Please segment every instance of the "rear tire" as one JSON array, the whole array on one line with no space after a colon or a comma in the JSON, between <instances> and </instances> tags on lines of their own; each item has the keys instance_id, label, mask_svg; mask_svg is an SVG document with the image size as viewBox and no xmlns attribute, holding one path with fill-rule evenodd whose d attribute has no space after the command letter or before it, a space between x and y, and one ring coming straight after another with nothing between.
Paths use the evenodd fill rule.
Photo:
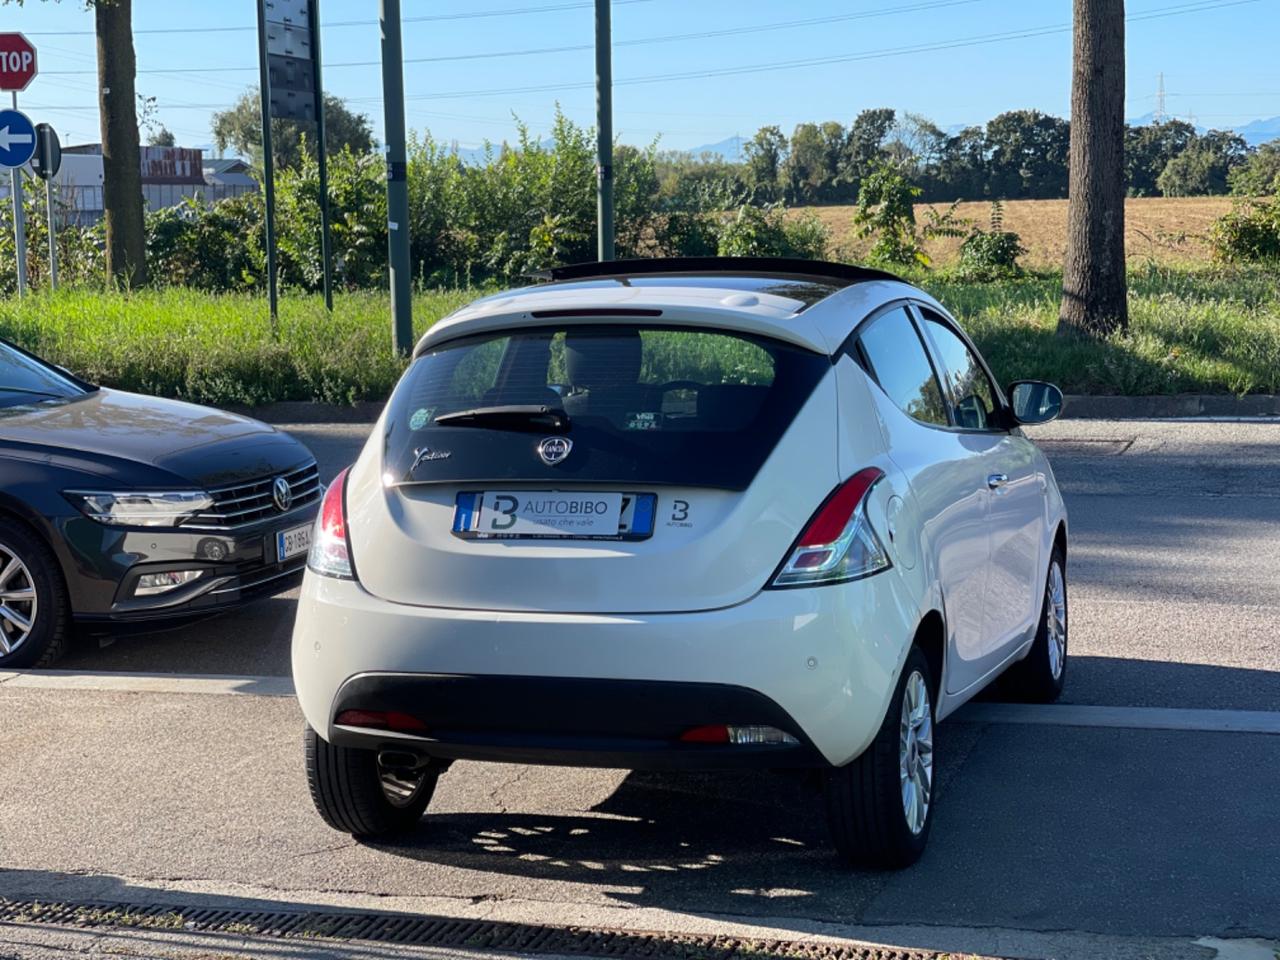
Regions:
<instances>
[{"instance_id":1,"label":"rear tire","mask_svg":"<svg viewBox=\"0 0 1280 960\"><path fill-rule=\"evenodd\" d=\"M824 792L832 840L840 856L854 866L895 869L909 866L919 858L927 843L933 815L933 774L934 686L926 656L918 647L912 646L879 731L867 749L852 762L827 774Z\"/></svg>"},{"instance_id":2,"label":"rear tire","mask_svg":"<svg viewBox=\"0 0 1280 960\"><path fill-rule=\"evenodd\" d=\"M0 669L44 668L54 664L65 652L70 635L70 607L65 584L58 562L47 545L28 527L7 517L0 517Z\"/></svg>"},{"instance_id":3,"label":"rear tire","mask_svg":"<svg viewBox=\"0 0 1280 960\"><path fill-rule=\"evenodd\" d=\"M392 836L412 830L420 820L433 795L440 771L429 764L411 776L407 771L390 771L380 765L377 751L331 745L308 725L303 733L307 777L313 803L321 816L331 827L360 839Z\"/></svg>"},{"instance_id":4,"label":"rear tire","mask_svg":"<svg viewBox=\"0 0 1280 960\"><path fill-rule=\"evenodd\" d=\"M1001 689L1008 698L1022 702L1050 703L1058 699L1064 687L1068 645L1068 618L1066 568L1065 559L1060 548L1054 548L1048 568L1040 618L1035 639L1027 656L1009 667L1002 680Z\"/></svg>"}]
</instances>

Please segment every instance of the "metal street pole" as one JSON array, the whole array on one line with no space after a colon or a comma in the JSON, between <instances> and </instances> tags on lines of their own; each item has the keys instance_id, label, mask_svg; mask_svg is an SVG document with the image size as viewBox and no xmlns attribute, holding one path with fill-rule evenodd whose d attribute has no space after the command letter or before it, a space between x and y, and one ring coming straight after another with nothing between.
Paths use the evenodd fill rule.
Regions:
<instances>
[{"instance_id":1,"label":"metal street pole","mask_svg":"<svg viewBox=\"0 0 1280 960\"><path fill-rule=\"evenodd\" d=\"M270 82L265 14L265 0L258 0L257 6L260 64L260 82L264 175L265 223L265 237L268 283L269 309L273 335L276 331L278 314L274 210L274 176L273 147L271 133Z\"/></svg>"},{"instance_id":2,"label":"metal street pole","mask_svg":"<svg viewBox=\"0 0 1280 960\"><path fill-rule=\"evenodd\" d=\"M612 109L611 40L611 0L595 0L595 37L597 102L597 150L598 202L598 261L612 261L615 255L614 232L614 205Z\"/></svg>"},{"instance_id":3,"label":"metal street pole","mask_svg":"<svg viewBox=\"0 0 1280 960\"><path fill-rule=\"evenodd\" d=\"M321 229L321 249L323 265L323 289L326 308L331 313L333 309L331 238L330 231L330 205L327 166L327 148L320 46L319 0L311 0L309 7L309 22L315 96L317 132L317 149L320 195Z\"/></svg>"},{"instance_id":4,"label":"metal street pole","mask_svg":"<svg viewBox=\"0 0 1280 960\"><path fill-rule=\"evenodd\" d=\"M384 103L384 124L386 143L389 269L394 348L399 355L408 355L412 347L412 316L406 164L406 145L400 0L380 0L381 50Z\"/></svg>"},{"instance_id":5,"label":"metal street pole","mask_svg":"<svg viewBox=\"0 0 1280 960\"><path fill-rule=\"evenodd\" d=\"M11 188L14 210L14 222L17 277L17 290L20 298L26 291L27 281L25 225L21 171L20 167L12 167L11 172ZM12 104L15 112L18 108L17 91L12 91Z\"/></svg>"},{"instance_id":6,"label":"metal street pole","mask_svg":"<svg viewBox=\"0 0 1280 960\"><path fill-rule=\"evenodd\" d=\"M52 177L45 179L48 230L50 280L50 290L57 290L57 254L56 245L57 241L56 224L53 199Z\"/></svg>"}]
</instances>

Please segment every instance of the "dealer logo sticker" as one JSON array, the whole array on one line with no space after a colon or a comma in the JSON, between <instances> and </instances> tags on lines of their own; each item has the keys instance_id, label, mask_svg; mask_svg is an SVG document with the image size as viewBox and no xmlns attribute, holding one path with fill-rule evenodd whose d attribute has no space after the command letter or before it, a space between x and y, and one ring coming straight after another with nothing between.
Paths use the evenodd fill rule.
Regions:
<instances>
[{"instance_id":1,"label":"dealer logo sticker","mask_svg":"<svg viewBox=\"0 0 1280 960\"><path fill-rule=\"evenodd\" d=\"M571 440L565 437L549 437L544 439L538 444L537 451L542 461L548 465L553 466L563 461L569 454L573 445Z\"/></svg>"}]
</instances>

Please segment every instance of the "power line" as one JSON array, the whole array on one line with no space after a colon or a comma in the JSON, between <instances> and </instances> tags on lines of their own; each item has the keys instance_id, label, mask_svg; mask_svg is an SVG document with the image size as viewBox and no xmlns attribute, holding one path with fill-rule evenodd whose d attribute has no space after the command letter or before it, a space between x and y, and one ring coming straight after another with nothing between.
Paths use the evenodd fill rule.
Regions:
<instances>
[{"instance_id":1,"label":"power line","mask_svg":"<svg viewBox=\"0 0 1280 960\"><path fill-rule=\"evenodd\" d=\"M892 15L904 14L977 3L985 0L930 0L912 4L880 8L848 14L780 21L730 28L620 40L614 42L615 47L636 46L715 38L839 23ZM506 58L593 50L593 44L575 44L536 48L413 58L405 58L404 63L437 63ZM187 73L217 73L258 71L258 65L240 66L158 68L140 69L137 74L160 73L180 74ZM325 69L380 66L380 60L325 63ZM97 73L87 70L42 71L42 74L69 75Z\"/></svg>"},{"instance_id":2,"label":"power line","mask_svg":"<svg viewBox=\"0 0 1280 960\"><path fill-rule=\"evenodd\" d=\"M851 54L799 59L733 67L649 75L615 80L614 85L636 85L686 80L775 72L810 67L904 56L1035 38L1071 32L1072 24L1059 24L950 40L865 51ZM566 82L553 84L420 94L405 97L411 101L505 95L516 93L550 92L591 88L592 82ZM1252 4L1261 0L1194 0L1187 3L1158 8L1126 17L1126 22L1140 22ZM230 104L156 104L161 109L226 109ZM349 98L349 103L377 103L378 97ZM39 109L68 109L43 107Z\"/></svg>"},{"instance_id":3,"label":"power line","mask_svg":"<svg viewBox=\"0 0 1280 960\"><path fill-rule=\"evenodd\" d=\"M470 11L462 13L428 15L402 18L404 23L464 20L556 12L594 7L593 2L568 2L536 7L522 7L483 11ZM197 33L222 33L256 31L256 25L233 25L225 26L154 28L134 30L134 35L155 35ZM96 32L91 30L76 31L23 31L27 36L96 36ZM320 27L327 29L377 25L379 21L363 20L323 22ZM653 2L653 0L612 0L615 5Z\"/></svg>"}]
</instances>

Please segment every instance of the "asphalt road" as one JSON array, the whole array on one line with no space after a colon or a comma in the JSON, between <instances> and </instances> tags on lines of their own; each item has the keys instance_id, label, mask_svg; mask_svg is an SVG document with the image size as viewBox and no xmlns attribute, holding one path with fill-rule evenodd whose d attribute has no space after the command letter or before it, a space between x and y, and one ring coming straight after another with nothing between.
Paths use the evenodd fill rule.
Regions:
<instances>
[{"instance_id":1,"label":"asphalt road","mask_svg":"<svg viewBox=\"0 0 1280 960\"><path fill-rule=\"evenodd\" d=\"M1119 707L1120 726L1095 726L1087 709L1079 725L1005 722L994 703L940 727L940 793L930 849L917 867L897 874L848 872L827 851L819 796L801 781L769 775L693 776L458 763L444 778L421 830L400 844L362 845L327 830L311 810L301 770L300 715L289 697L43 689L0 680L0 897L52 896L137 901L360 904L454 915L520 917L542 923L616 923L649 929L731 922L800 935L823 930L875 936L893 945L1033 956L1217 956L1206 938L1280 938L1280 639L1276 572L1280 567L1280 424L1066 422L1036 431L1053 462L1071 514L1071 658L1064 704ZM79 649L63 666L80 671L285 675L292 600L284 596L182 631ZM365 427L296 427L330 476L356 455ZM1160 730L1168 711L1125 708L1199 708L1219 711L1203 730ZM1248 715L1276 733L1243 733L1209 728Z\"/></svg>"}]
</instances>

